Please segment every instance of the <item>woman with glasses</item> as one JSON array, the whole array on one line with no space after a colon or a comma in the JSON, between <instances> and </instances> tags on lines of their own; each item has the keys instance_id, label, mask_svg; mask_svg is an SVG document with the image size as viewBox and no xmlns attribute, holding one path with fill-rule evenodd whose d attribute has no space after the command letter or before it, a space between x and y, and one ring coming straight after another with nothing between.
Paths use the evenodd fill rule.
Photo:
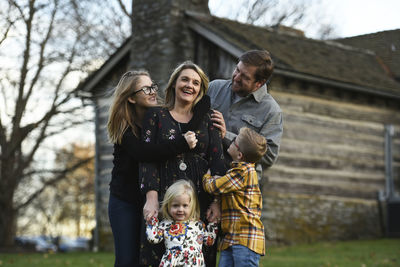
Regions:
<instances>
[{"instance_id":1,"label":"woman with glasses","mask_svg":"<svg viewBox=\"0 0 400 267\"><path fill-rule=\"evenodd\" d=\"M113 94L113 101L110 107L108 123L108 133L109 139L114 145L112 177L110 185L109 212L109 218L114 238L115 252L115 266L137 266L139 262L139 249L141 225L143 221L142 209L143 203L139 187L139 162L146 161L160 161L188 151L196 145L197 140L193 132L189 132L184 135L179 136L174 140L160 144L155 144L142 142L140 137L143 117L147 109L157 105L157 85L153 83L147 71L129 71L122 76Z\"/></svg>"},{"instance_id":2,"label":"woman with glasses","mask_svg":"<svg viewBox=\"0 0 400 267\"><path fill-rule=\"evenodd\" d=\"M213 201L213 197L203 190L202 179L209 167L213 175L224 175L226 171L223 155L220 132L213 124L211 117L212 111L208 109L205 114L198 114L197 107L201 101L210 101L206 93L208 86L208 78L198 66L191 62L187 61L178 66L171 75L165 93L165 107L150 108L143 119L142 137L145 142L156 144L162 144L178 138L191 129L191 123L195 120L199 121L198 126L195 131L198 142L193 150L187 151L162 162L142 162L139 169L141 181L140 188L147 198L143 210L143 214L146 221L150 222L152 217L158 217L159 203L163 198L168 187L176 181L181 179L190 180L193 184L199 197L201 221L216 221L215 215L219 215L219 205ZM146 265L158 266L165 249L162 245L158 248L148 243L142 230L141 264ZM209 249L203 247L206 266L215 266L216 246Z\"/></svg>"}]
</instances>

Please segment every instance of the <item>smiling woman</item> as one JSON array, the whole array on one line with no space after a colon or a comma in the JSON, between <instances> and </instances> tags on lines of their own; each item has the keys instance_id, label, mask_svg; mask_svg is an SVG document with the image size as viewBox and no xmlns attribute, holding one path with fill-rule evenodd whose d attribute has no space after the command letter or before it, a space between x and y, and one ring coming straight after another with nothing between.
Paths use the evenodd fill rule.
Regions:
<instances>
[{"instance_id":1,"label":"smiling woman","mask_svg":"<svg viewBox=\"0 0 400 267\"><path fill-rule=\"evenodd\" d=\"M148 71L127 71L121 78L115 89L108 122L108 132L110 141L114 144L113 164L108 211L115 244L115 266L138 266L140 232L142 220L142 199L139 187L139 162L163 160L184 152L195 145L195 142L188 140L194 137L180 136L173 140L159 145L141 142L141 127L144 114L148 108L157 105L157 92L158 88L152 81Z\"/></svg>"},{"instance_id":2,"label":"smiling woman","mask_svg":"<svg viewBox=\"0 0 400 267\"><path fill-rule=\"evenodd\" d=\"M204 221L214 221L218 211L218 204L212 203L213 197L203 190L202 183L202 177L209 167L214 175L221 175L225 173L226 169L224 165L220 132L213 125L211 118L211 111L209 107L209 99L206 95L208 87L208 78L198 66L189 61L183 63L176 68L170 78L166 90L165 107L151 108L146 114L143 121L143 138L146 142L160 144L177 138L188 131L196 132L197 144L193 150L170 158L166 161L158 164L154 163L142 163L140 168L141 186L142 191L146 196L146 203L143 210L143 215L149 223L152 217L157 216L159 203L163 198L168 187L176 181L182 179L191 181L200 201L200 218ZM158 252L151 253L152 246L147 241L143 230L141 260L143 265L158 265L165 248L161 243ZM205 253L206 264L215 261L215 256ZM211 217L206 218L206 212L210 208ZM216 247L209 250L215 254ZM159 258L153 258L154 254L158 254Z\"/></svg>"}]
</instances>

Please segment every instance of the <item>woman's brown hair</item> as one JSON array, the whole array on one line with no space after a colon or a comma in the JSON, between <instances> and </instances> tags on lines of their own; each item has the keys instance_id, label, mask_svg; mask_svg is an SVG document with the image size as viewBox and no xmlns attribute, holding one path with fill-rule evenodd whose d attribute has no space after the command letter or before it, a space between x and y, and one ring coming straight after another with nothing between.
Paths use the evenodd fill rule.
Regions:
<instances>
[{"instance_id":1,"label":"woman's brown hair","mask_svg":"<svg viewBox=\"0 0 400 267\"><path fill-rule=\"evenodd\" d=\"M135 119L134 112L134 104L130 103L128 99L135 91L139 80L141 76L146 76L150 77L149 73L144 70L140 70L136 71L129 71L123 74L119 82L114 91L112 103L109 110L109 116L107 124L108 134L109 141L113 143L120 144L123 136L128 127L131 127L134 134L138 137L138 130L134 123Z\"/></svg>"}]
</instances>

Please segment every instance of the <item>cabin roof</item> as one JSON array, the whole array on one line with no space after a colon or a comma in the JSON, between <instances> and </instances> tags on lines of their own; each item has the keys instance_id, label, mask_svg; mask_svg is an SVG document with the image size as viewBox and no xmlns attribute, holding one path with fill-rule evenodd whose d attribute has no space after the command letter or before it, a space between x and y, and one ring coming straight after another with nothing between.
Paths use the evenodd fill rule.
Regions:
<instances>
[{"instance_id":1,"label":"cabin roof","mask_svg":"<svg viewBox=\"0 0 400 267\"><path fill-rule=\"evenodd\" d=\"M300 34L283 32L267 27L260 27L226 19L212 16L201 16L191 13L187 14L192 20L192 27L201 30L205 37L209 36L212 42L212 36L226 42L233 55L238 56L238 51L245 51L251 49L265 49L270 51L278 71L285 72L296 73L305 77L316 77L328 80L333 82L347 84L357 86L376 93L380 93L400 95L400 83L393 79L390 75L392 65L386 66L378 57L375 51L369 50L367 46L352 46L343 44L347 42L324 41L307 38ZM400 64L398 60L395 64Z\"/></svg>"},{"instance_id":2,"label":"cabin roof","mask_svg":"<svg viewBox=\"0 0 400 267\"><path fill-rule=\"evenodd\" d=\"M390 57L390 53L382 55L383 61L374 49L376 48L379 54L386 49L380 48L379 33L373 34L369 37L363 36L330 41L324 41L307 38L294 32L285 32L267 27L260 27L222 18L190 12L186 12L186 18L190 28L232 55L237 57L246 50L255 49L265 49L271 52L275 65L275 73L310 81L322 82L338 87L347 88L352 90L390 97L400 98L400 82L396 81L393 74L400 71L399 65L400 61ZM91 92L99 81L120 62L122 58L129 56L130 46L130 37L103 65L100 69L91 74L85 81L80 84L79 89ZM376 45L368 43L370 39L375 40ZM386 47L384 41L381 47ZM362 45L364 41L369 44ZM400 29L394 32L399 33Z\"/></svg>"}]
</instances>

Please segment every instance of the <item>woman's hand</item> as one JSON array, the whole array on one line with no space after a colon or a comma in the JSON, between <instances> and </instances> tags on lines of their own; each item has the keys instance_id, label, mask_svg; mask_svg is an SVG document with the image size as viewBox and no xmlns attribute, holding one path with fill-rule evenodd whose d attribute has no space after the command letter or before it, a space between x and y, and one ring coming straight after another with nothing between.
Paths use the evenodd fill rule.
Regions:
<instances>
[{"instance_id":1,"label":"woman's hand","mask_svg":"<svg viewBox=\"0 0 400 267\"><path fill-rule=\"evenodd\" d=\"M213 112L211 116L211 120L213 121L213 125L221 131L222 140L225 136L226 132L226 128L225 121L223 117L222 113L214 109L213 108Z\"/></svg>"},{"instance_id":2,"label":"woman's hand","mask_svg":"<svg viewBox=\"0 0 400 267\"><path fill-rule=\"evenodd\" d=\"M194 132L190 131L189 131L185 133L184 136L185 139L188 144L190 149L191 149L195 148L198 141L197 137L196 139L196 134Z\"/></svg>"},{"instance_id":3,"label":"woman's hand","mask_svg":"<svg viewBox=\"0 0 400 267\"><path fill-rule=\"evenodd\" d=\"M146 202L143 208L143 216L147 223L150 223L152 219L152 217L157 217L158 215L159 208L158 195L157 191L150 191L146 193Z\"/></svg>"}]
</instances>

